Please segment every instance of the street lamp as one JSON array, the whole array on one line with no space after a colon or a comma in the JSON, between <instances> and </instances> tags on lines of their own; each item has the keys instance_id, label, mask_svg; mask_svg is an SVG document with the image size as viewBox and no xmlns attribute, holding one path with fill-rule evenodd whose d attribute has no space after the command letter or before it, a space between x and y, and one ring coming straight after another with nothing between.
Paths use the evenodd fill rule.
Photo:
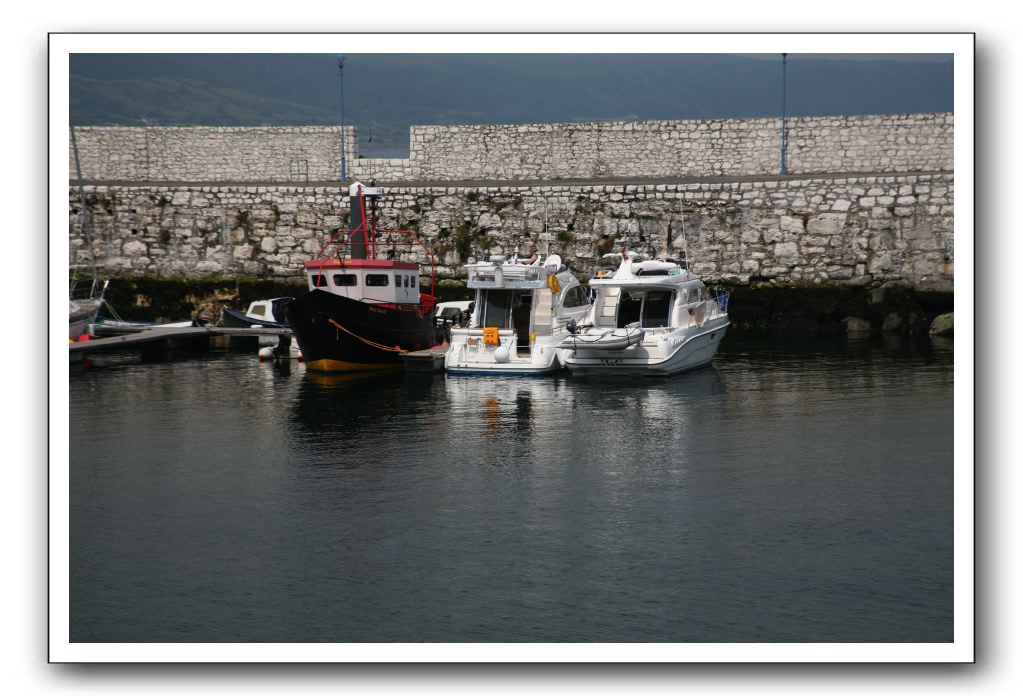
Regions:
<instances>
[{"instance_id":1,"label":"street lamp","mask_svg":"<svg viewBox=\"0 0 1023 696\"><path fill-rule=\"evenodd\" d=\"M787 175L786 158L787 141L786 134L786 93L787 53L782 53L782 65L783 69L782 90L781 133L781 155L780 172L782 176Z\"/></svg>"},{"instance_id":2,"label":"street lamp","mask_svg":"<svg viewBox=\"0 0 1023 696\"><path fill-rule=\"evenodd\" d=\"M341 141L341 180L345 181L347 177L346 174L346 155L345 132L344 107L343 76L343 70L345 55L338 53L336 58L339 71L340 89L340 101L341 131L340 135Z\"/></svg>"}]
</instances>

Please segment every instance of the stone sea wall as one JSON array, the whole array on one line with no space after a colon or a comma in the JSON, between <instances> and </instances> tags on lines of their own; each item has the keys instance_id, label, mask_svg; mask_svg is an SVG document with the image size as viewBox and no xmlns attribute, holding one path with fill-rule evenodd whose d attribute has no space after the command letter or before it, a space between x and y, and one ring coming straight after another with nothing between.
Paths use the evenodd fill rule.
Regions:
<instances>
[{"instance_id":1,"label":"stone sea wall","mask_svg":"<svg viewBox=\"0 0 1023 696\"><path fill-rule=\"evenodd\" d=\"M102 181L330 181L339 180L341 154L340 127L79 127L74 129L83 179ZM355 129L347 128L346 158L357 158ZM69 173L74 179L76 171L73 148L69 144Z\"/></svg>"},{"instance_id":2,"label":"stone sea wall","mask_svg":"<svg viewBox=\"0 0 1023 696\"><path fill-rule=\"evenodd\" d=\"M621 122L506 126L415 126L412 130L411 168L420 180L471 179L495 180L754 175L780 173L781 132L779 119L735 119L729 120ZM944 113L876 116L855 116L788 119L787 124L787 168L789 174L812 173L952 171L953 116Z\"/></svg>"},{"instance_id":3,"label":"stone sea wall","mask_svg":"<svg viewBox=\"0 0 1023 696\"><path fill-rule=\"evenodd\" d=\"M409 159L358 159L355 128L346 128L346 160L348 176L381 182L415 182L643 178L698 176L770 175L780 173L780 119L735 119L499 125L413 126L410 135ZM335 127L217 128L118 128L84 127L76 130L83 179L90 181L249 182L337 181L340 174L340 129ZM951 113L795 118L787 120L787 167L789 173L862 173L953 171L954 118ZM69 173L74 177L74 159L69 142Z\"/></svg>"},{"instance_id":4,"label":"stone sea wall","mask_svg":"<svg viewBox=\"0 0 1023 696\"><path fill-rule=\"evenodd\" d=\"M524 252L535 243L541 253L557 253L570 260L577 273L586 274L600 255L616 248L617 239L627 239L631 249L682 257L685 245L693 270L707 280L746 283L770 282L782 286L824 284L857 285L902 285L925 290L952 291L954 258L954 177L953 173L712 183L600 186L392 187L381 201L378 215L382 227L406 227L419 233L435 253L441 278L464 278L462 264L471 258ZM158 187L91 185L85 187L97 265L102 272L201 279L224 275L286 280L300 278L304 262L319 250L332 229L347 222L347 197L337 187L192 185ZM81 231L77 188L69 188L69 229L72 263L88 263L87 245ZM426 257L395 243L399 258L422 261ZM386 235L377 242L386 249L399 240Z\"/></svg>"}]
</instances>

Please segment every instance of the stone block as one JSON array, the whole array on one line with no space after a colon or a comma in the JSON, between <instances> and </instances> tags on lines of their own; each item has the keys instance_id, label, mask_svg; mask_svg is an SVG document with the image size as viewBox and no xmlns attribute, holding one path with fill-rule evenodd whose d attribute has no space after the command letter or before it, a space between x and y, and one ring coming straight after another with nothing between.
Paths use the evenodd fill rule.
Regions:
<instances>
[{"instance_id":1,"label":"stone block","mask_svg":"<svg viewBox=\"0 0 1023 696\"><path fill-rule=\"evenodd\" d=\"M774 256L779 260L794 261L798 258L798 249L795 242L779 242L774 244L773 251Z\"/></svg>"},{"instance_id":2,"label":"stone block","mask_svg":"<svg viewBox=\"0 0 1023 696\"><path fill-rule=\"evenodd\" d=\"M149 248L145 243L135 240L131 240L126 242L125 242L122 248L122 252L125 256L132 257L146 256Z\"/></svg>"},{"instance_id":3,"label":"stone block","mask_svg":"<svg viewBox=\"0 0 1023 696\"><path fill-rule=\"evenodd\" d=\"M847 214L843 213L823 213L815 217L810 218L806 227L807 234L828 236L841 233L845 225L847 218Z\"/></svg>"},{"instance_id":4,"label":"stone block","mask_svg":"<svg viewBox=\"0 0 1023 696\"><path fill-rule=\"evenodd\" d=\"M744 228L741 233L740 238L742 242L752 244L760 243L762 238L761 231L756 228Z\"/></svg>"},{"instance_id":5,"label":"stone block","mask_svg":"<svg viewBox=\"0 0 1023 696\"><path fill-rule=\"evenodd\" d=\"M779 219L779 230L787 237L802 235L805 231L802 217L782 216ZM765 241L769 242L774 240L768 238L768 234L764 233Z\"/></svg>"}]
</instances>

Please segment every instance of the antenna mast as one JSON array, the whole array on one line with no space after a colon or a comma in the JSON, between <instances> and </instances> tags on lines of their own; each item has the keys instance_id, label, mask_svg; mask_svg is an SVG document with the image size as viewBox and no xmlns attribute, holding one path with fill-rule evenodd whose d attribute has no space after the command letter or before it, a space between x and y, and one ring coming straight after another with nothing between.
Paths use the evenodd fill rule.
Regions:
<instances>
[{"instance_id":1,"label":"antenna mast","mask_svg":"<svg viewBox=\"0 0 1023 696\"><path fill-rule=\"evenodd\" d=\"M686 271L690 270L689 263L687 245L686 232L685 227L684 212L680 203L679 205L680 209L680 217L682 224L683 246L684 260Z\"/></svg>"}]
</instances>

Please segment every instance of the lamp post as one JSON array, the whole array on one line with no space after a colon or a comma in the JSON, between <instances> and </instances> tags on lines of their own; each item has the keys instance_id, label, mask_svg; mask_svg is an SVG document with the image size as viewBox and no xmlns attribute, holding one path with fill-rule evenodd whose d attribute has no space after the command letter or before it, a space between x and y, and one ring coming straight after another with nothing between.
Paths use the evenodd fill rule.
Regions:
<instances>
[{"instance_id":1,"label":"lamp post","mask_svg":"<svg viewBox=\"0 0 1023 696\"><path fill-rule=\"evenodd\" d=\"M343 70L345 54L336 54L336 58L339 71L340 89L340 103L341 131L340 135L341 141L341 181L347 180L346 171L346 154L344 108L343 75Z\"/></svg>"},{"instance_id":2,"label":"lamp post","mask_svg":"<svg viewBox=\"0 0 1023 696\"><path fill-rule=\"evenodd\" d=\"M782 176L787 175L786 156L787 143L786 130L786 95L787 61L787 53L782 53L782 65L783 69L782 80L782 99L781 122L781 153L780 172Z\"/></svg>"}]
</instances>

